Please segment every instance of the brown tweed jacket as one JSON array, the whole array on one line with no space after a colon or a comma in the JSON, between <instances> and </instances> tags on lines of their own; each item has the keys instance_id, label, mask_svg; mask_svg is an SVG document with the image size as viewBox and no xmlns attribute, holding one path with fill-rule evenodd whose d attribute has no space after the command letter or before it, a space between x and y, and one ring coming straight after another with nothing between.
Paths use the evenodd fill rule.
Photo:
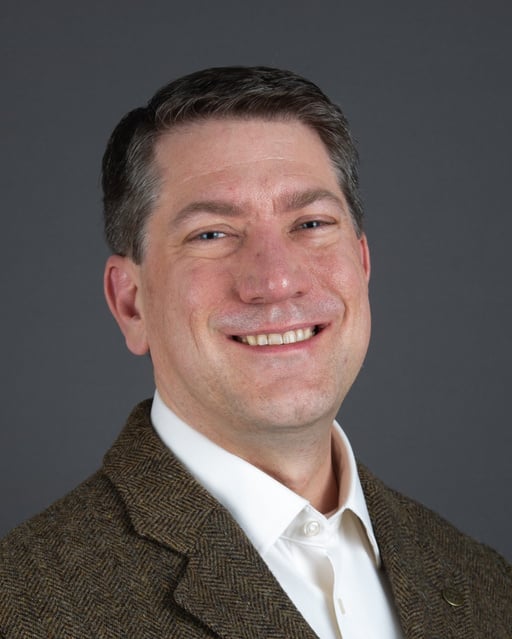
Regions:
<instances>
[{"instance_id":1,"label":"brown tweed jacket","mask_svg":"<svg viewBox=\"0 0 512 639\"><path fill-rule=\"evenodd\" d=\"M42 514L11 532L0 545L0 636L9 639L227 638L303 639L316 637L232 518L188 473L162 444L150 426L149 401L137 406L118 440L106 456L102 470ZM512 637L512 569L494 552L464 536L433 513L387 488L361 467L361 477L375 531L406 637L418 639L504 639Z\"/></svg>"}]
</instances>

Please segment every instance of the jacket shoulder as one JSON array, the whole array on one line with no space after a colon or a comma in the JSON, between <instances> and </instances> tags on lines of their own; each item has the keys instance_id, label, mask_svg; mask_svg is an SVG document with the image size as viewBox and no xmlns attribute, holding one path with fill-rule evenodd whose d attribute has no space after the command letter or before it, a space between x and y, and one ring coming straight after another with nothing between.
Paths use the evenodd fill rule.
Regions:
<instances>
[{"instance_id":1,"label":"jacket shoulder","mask_svg":"<svg viewBox=\"0 0 512 639\"><path fill-rule=\"evenodd\" d=\"M388 487L361 465L359 471L368 506L384 567L388 573L398 605L405 602L415 593L418 601L426 601L424 615L435 618L443 606L450 607L450 593L457 593L457 598L468 605L457 608L459 617L465 609L472 620L472 636L509 636L508 631L512 626L512 567L504 558L488 546L463 533L441 516L422 504Z\"/></svg>"},{"instance_id":2,"label":"jacket shoulder","mask_svg":"<svg viewBox=\"0 0 512 639\"><path fill-rule=\"evenodd\" d=\"M131 593L130 609L138 612L138 593L145 591L141 584L146 580L155 587L160 586L168 575L179 574L181 567L176 555L162 558L160 549L135 533L117 490L105 474L100 471L40 514L11 531L0 543L0 636L54 637L80 639L93 636L105 636L97 628L112 628L112 636L136 636L136 630L125 627L127 623L117 609L116 592ZM139 613L144 617L148 612L144 610Z\"/></svg>"},{"instance_id":3,"label":"jacket shoulder","mask_svg":"<svg viewBox=\"0 0 512 639\"><path fill-rule=\"evenodd\" d=\"M69 599L68 576L72 567L78 569L97 544L98 535L111 526L113 513L120 508L114 492L105 475L98 473L41 513L12 530L0 543L0 631L7 633L15 630L23 636L32 636L41 620L50 614L57 601L64 602Z\"/></svg>"},{"instance_id":4,"label":"jacket shoulder","mask_svg":"<svg viewBox=\"0 0 512 639\"><path fill-rule=\"evenodd\" d=\"M372 519L377 522L377 527L383 536L389 535L391 525L402 534L415 541L423 547L430 549L464 567L481 571L489 568L505 575L508 579L512 579L512 566L498 553L487 545L464 533L436 512L419 502L387 486L368 471L364 466L360 465L359 472Z\"/></svg>"}]
</instances>

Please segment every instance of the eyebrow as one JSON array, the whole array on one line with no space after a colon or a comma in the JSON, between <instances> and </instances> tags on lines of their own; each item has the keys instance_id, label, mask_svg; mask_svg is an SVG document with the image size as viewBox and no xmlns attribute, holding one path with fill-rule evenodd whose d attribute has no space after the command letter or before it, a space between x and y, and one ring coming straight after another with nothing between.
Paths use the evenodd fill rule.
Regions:
<instances>
[{"instance_id":1,"label":"eyebrow","mask_svg":"<svg viewBox=\"0 0 512 639\"><path fill-rule=\"evenodd\" d=\"M327 200L335 204L344 210L346 205L342 199L327 189L309 189L304 191L293 192L290 194L285 194L282 199L282 207L284 211L299 210L319 201Z\"/></svg>"},{"instance_id":2,"label":"eyebrow","mask_svg":"<svg viewBox=\"0 0 512 639\"><path fill-rule=\"evenodd\" d=\"M346 210L346 205L343 199L326 189L307 189L303 191L285 192L282 196L278 197L278 208L284 212L288 212L294 210L300 210L316 202L326 200L337 205L341 210ZM245 211L244 207L239 205L222 200L204 200L192 202L179 210L172 220L172 226L177 227L193 216L198 213L207 213L221 215L227 217L241 217Z\"/></svg>"},{"instance_id":3,"label":"eyebrow","mask_svg":"<svg viewBox=\"0 0 512 639\"><path fill-rule=\"evenodd\" d=\"M180 209L176 215L172 218L172 225L178 227L188 219L199 213L207 213L216 214L228 217L235 217L243 215L243 209L235 204L220 200L205 200L193 202Z\"/></svg>"}]
</instances>

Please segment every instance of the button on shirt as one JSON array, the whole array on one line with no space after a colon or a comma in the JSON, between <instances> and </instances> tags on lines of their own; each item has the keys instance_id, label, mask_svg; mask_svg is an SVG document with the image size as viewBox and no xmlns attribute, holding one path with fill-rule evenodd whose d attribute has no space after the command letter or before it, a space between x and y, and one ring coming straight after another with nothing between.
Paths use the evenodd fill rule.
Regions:
<instances>
[{"instance_id":1,"label":"button on shirt","mask_svg":"<svg viewBox=\"0 0 512 639\"><path fill-rule=\"evenodd\" d=\"M321 639L399 639L403 637L387 580L380 566L380 555L371 524L350 443L337 423L333 424L333 453L339 476L339 499L336 511L326 516L319 512L306 500L256 467L218 446L178 418L163 402L156 391L150 416L158 435L190 472L231 514L245 533L296 607Z\"/></svg>"}]
</instances>

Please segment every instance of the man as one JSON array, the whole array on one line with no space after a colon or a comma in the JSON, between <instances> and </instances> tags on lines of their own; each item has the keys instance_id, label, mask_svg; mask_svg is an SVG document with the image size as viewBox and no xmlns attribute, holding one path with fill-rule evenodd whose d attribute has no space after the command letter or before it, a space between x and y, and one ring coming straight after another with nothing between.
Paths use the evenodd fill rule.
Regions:
<instances>
[{"instance_id":1,"label":"man","mask_svg":"<svg viewBox=\"0 0 512 639\"><path fill-rule=\"evenodd\" d=\"M155 399L137 406L98 473L44 513L11 533L3 543L1 559L0 632L1 637L315 637L329 638L511 637L512 624L512 568L491 550L468 539L430 511L381 485L366 469L356 467L350 445L334 418L365 358L370 332L368 293L370 262L357 189L357 155L342 113L315 85L289 72L263 68L227 68L202 71L173 82L157 93L146 107L129 112L114 131L104 157L103 176L106 234L113 252L105 268L105 293L110 308L133 354L151 353L156 385Z\"/></svg>"}]
</instances>

